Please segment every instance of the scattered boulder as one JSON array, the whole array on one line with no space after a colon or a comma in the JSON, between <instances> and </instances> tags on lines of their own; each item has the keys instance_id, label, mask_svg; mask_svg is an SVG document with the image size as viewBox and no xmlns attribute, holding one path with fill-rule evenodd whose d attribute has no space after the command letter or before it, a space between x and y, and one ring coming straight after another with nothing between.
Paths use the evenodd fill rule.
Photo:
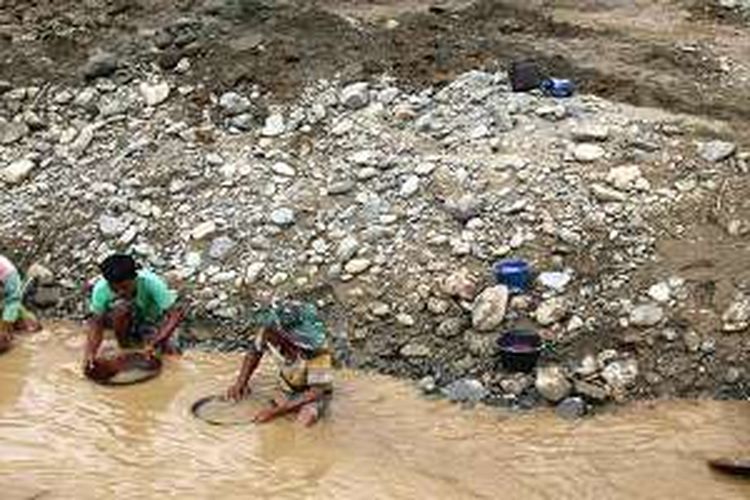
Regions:
<instances>
[{"instance_id":1,"label":"scattered boulder","mask_svg":"<svg viewBox=\"0 0 750 500\"><path fill-rule=\"evenodd\" d=\"M574 420L583 417L586 413L587 407L585 401L579 397L567 397L558 404L556 408L556 414L560 417L567 420Z\"/></svg>"},{"instance_id":2,"label":"scattered boulder","mask_svg":"<svg viewBox=\"0 0 750 500\"><path fill-rule=\"evenodd\" d=\"M54 285L54 273L50 270L44 266L38 263L34 263L26 270L26 277L35 281L40 285L45 286Z\"/></svg>"},{"instance_id":3,"label":"scattered boulder","mask_svg":"<svg viewBox=\"0 0 750 500\"><path fill-rule=\"evenodd\" d=\"M470 220L479 215L481 208L481 203L477 197L471 194L467 194L455 199L448 199L445 203L445 209L460 222L465 223Z\"/></svg>"},{"instance_id":4,"label":"scattered boulder","mask_svg":"<svg viewBox=\"0 0 750 500\"><path fill-rule=\"evenodd\" d=\"M554 297L542 302L534 314L536 322L543 326L550 326L564 319L568 314L568 301L562 297Z\"/></svg>"},{"instance_id":5,"label":"scattered boulder","mask_svg":"<svg viewBox=\"0 0 750 500\"><path fill-rule=\"evenodd\" d=\"M602 378L606 381L608 385L618 391L622 391L633 385L638 377L638 362L634 359L626 359L628 360L615 361L608 364L603 370L601 374Z\"/></svg>"},{"instance_id":6,"label":"scattered boulder","mask_svg":"<svg viewBox=\"0 0 750 500\"><path fill-rule=\"evenodd\" d=\"M655 304L645 304L634 307L630 314L630 322L633 326L640 327L649 327L658 325L664 319L664 310L659 306Z\"/></svg>"},{"instance_id":7,"label":"scattered boulder","mask_svg":"<svg viewBox=\"0 0 750 500\"><path fill-rule=\"evenodd\" d=\"M27 135L29 131L29 128L25 122L18 122L14 121L10 122L0 119L0 145L10 145L18 141Z\"/></svg>"},{"instance_id":8,"label":"scattered boulder","mask_svg":"<svg viewBox=\"0 0 750 500\"><path fill-rule=\"evenodd\" d=\"M346 262L353 258L357 253L361 246L357 238L353 236L349 235L341 240L336 251L336 256L338 260Z\"/></svg>"},{"instance_id":9,"label":"scattered boulder","mask_svg":"<svg viewBox=\"0 0 750 500\"><path fill-rule=\"evenodd\" d=\"M253 284L257 282L263 272L267 267L265 262L255 262L248 266L245 272L244 282L247 284Z\"/></svg>"},{"instance_id":10,"label":"scattered boulder","mask_svg":"<svg viewBox=\"0 0 750 500\"><path fill-rule=\"evenodd\" d=\"M86 79L92 79L109 76L117 70L118 66L117 56L109 52L101 51L90 56L83 69L83 74Z\"/></svg>"},{"instance_id":11,"label":"scattered boulder","mask_svg":"<svg viewBox=\"0 0 750 500\"><path fill-rule=\"evenodd\" d=\"M371 267L372 263L369 259L363 258L356 258L349 261L344 267L345 270L348 274L355 275L361 274Z\"/></svg>"},{"instance_id":12,"label":"scattered boulder","mask_svg":"<svg viewBox=\"0 0 750 500\"><path fill-rule=\"evenodd\" d=\"M427 346L422 343L418 342L413 342L407 344L401 348L400 353L402 357L409 358L422 358L430 356L432 350Z\"/></svg>"},{"instance_id":13,"label":"scattered boulder","mask_svg":"<svg viewBox=\"0 0 750 500\"><path fill-rule=\"evenodd\" d=\"M479 333L472 330L467 330L464 335L465 344L470 354L480 359L488 359L496 352L496 337L493 335L487 335L483 333Z\"/></svg>"},{"instance_id":14,"label":"scattered boulder","mask_svg":"<svg viewBox=\"0 0 750 500\"><path fill-rule=\"evenodd\" d=\"M504 379L500 383L501 390L506 394L510 394L516 397L520 396L533 385L533 381L531 377L525 374L518 373Z\"/></svg>"},{"instance_id":15,"label":"scattered boulder","mask_svg":"<svg viewBox=\"0 0 750 500\"><path fill-rule=\"evenodd\" d=\"M598 201L606 203L609 202L623 202L627 200L628 196L621 191L599 184L595 184L591 186L591 191L593 195Z\"/></svg>"},{"instance_id":16,"label":"scattered boulder","mask_svg":"<svg viewBox=\"0 0 750 500\"><path fill-rule=\"evenodd\" d=\"M271 167L272 172L277 175L285 177L293 177L297 174L294 168L288 164L284 162L275 162Z\"/></svg>"},{"instance_id":17,"label":"scattered boulder","mask_svg":"<svg viewBox=\"0 0 750 500\"><path fill-rule=\"evenodd\" d=\"M215 221L206 221L201 223L194 228L191 233L191 237L196 240L202 240L212 235L217 231L217 227Z\"/></svg>"},{"instance_id":18,"label":"scattered boulder","mask_svg":"<svg viewBox=\"0 0 750 500\"><path fill-rule=\"evenodd\" d=\"M463 300L468 301L473 301L476 293L476 283L467 270L462 269L446 277L442 283L442 289L445 294L452 297L457 297Z\"/></svg>"},{"instance_id":19,"label":"scattered boulder","mask_svg":"<svg viewBox=\"0 0 750 500\"><path fill-rule=\"evenodd\" d=\"M436 328L435 333L438 337L447 338L452 338L457 336L464 332L469 326L468 321L460 317L448 318L442 321Z\"/></svg>"},{"instance_id":20,"label":"scattered boulder","mask_svg":"<svg viewBox=\"0 0 750 500\"><path fill-rule=\"evenodd\" d=\"M365 107L369 102L369 85L365 82L359 82L348 85L341 93L341 103L348 108L355 110Z\"/></svg>"},{"instance_id":21,"label":"scattered boulder","mask_svg":"<svg viewBox=\"0 0 750 500\"><path fill-rule=\"evenodd\" d=\"M605 142L609 137L609 128L605 125L591 124L583 123L585 124L580 124L574 127L571 133L573 140L577 142Z\"/></svg>"},{"instance_id":22,"label":"scattered boulder","mask_svg":"<svg viewBox=\"0 0 750 500\"><path fill-rule=\"evenodd\" d=\"M236 246L236 242L230 238L226 236L222 236L213 240L209 249L209 256L213 259L219 260L223 260Z\"/></svg>"},{"instance_id":23,"label":"scattered boulder","mask_svg":"<svg viewBox=\"0 0 750 500\"><path fill-rule=\"evenodd\" d=\"M724 141L714 140L703 144L699 147L698 154L707 161L715 163L723 161L734 155L736 151L736 144Z\"/></svg>"},{"instance_id":24,"label":"scattered boulder","mask_svg":"<svg viewBox=\"0 0 750 500\"><path fill-rule=\"evenodd\" d=\"M575 392L590 401L596 403L601 403L607 400L610 397L608 388L602 385L595 383L582 380L577 380L574 384L574 388Z\"/></svg>"},{"instance_id":25,"label":"scattered boulder","mask_svg":"<svg viewBox=\"0 0 750 500\"><path fill-rule=\"evenodd\" d=\"M594 144L584 143L576 146L573 152L573 155L576 160L583 163L590 163L603 158L606 152L601 146Z\"/></svg>"},{"instance_id":26,"label":"scattered boulder","mask_svg":"<svg viewBox=\"0 0 750 500\"><path fill-rule=\"evenodd\" d=\"M251 130L253 128L255 121L252 115L248 113L244 113L231 117L228 122L229 127L243 132Z\"/></svg>"},{"instance_id":27,"label":"scattered boulder","mask_svg":"<svg viewBox=\"0 0 750 500\"><path fill-rule=\"evenodd\" d=\"M340 181L331 183L327 188L327 193L333 196L344 195L352 191L355 187L355 183L349 180Z\"/></svg>"},{"instance_id":28,"label":"scattered boulder","mask_svg":"<svg viewBox=\"0 0 750 500\"><path fill-rule=\"evenodd\" d=\"M286 207L282 207L272 211L270 215L270 219L272 223L276 225L281 227L285 227L290 226L294 224L296 220L295 212L291 209Z\"/></svg>"},{"instance_id":29,"label":"scattered boulder","mask_svg":"<svg viewBox=\"0 0 750 500\"><path fill-rule=\"evenodd\" d=\"M444 396L453 402L461 402L476 403L481 402L484 398L488 396L489 392L479 380L468 378L455 381L442 389L441 390Z\"/></svg>"},{"instance_id":30,"label":"scattered boulder","mask_svg":"<svg viewBox=\"0 0 750 500\"><path fill-rule=\"evenodd\" d=\"M144 100L145 104L150 107L154 107L166 101L170 94L171 90L170 85L166 82L153 83L147 82L142 82L139 87L139 91Z\"/></svg>"},{"instance_id":31,"label":"scattered boulder","mask_svg":"<svg viewBox=\"0 0 750 500\"><path fill-rule=\"evenodd\" d=\"M401 186L400 191L401 196L406 198L410 197L416 193L419 189L420 183L419 177L415 175L411 175L405 180Z\"/></svg>"},{"instance_id":32,"label":"scattered boulder","mask_svg":"<svg viewBox=\"0 0 750 500\"><path fill-rule=\"evenodd\" d=\"M0 178L5 182L11 185L16 185L21 183L28 178L32 171L35 167L35 163L33 161L26 159L22 159L13 162L9 165L0 171Z\"/></svg>"},{"instance_id":33,"label":"scattered boulder","mask_svg":"<svg viewBox=\"0 0 750 500\"><path fill-rule=\"evenodd\" d=\"M399 325L406 327L413 327L416 323L414 317L409 314L405 313L400 313L396 315L396 320Z\"/></svg>"},{"instance_id":34,"label":"scattered boulder","mask_svg":"<svg viewBox=\"0 0 750 500\"><path fill-rule=\"evenodd\" d=\"M227 116L236 116L250 111L252 107L251 101L246 97L234 92L226 92L219 98L219 105Z\"/></svg>"},{"instance_id":35,"label":"scattered boulder","mask_svg":"<svg viewBox=\"0 0 750 500\"><path fill-rule=\"evenodd\" d=\"M648 291L648 294L650 298L659 303L666 303L670 300L671 296L671 289L668 282L661 282L651 286Z\"/></svg>"},{"instance_id":36,"label":"scattered boulder","mask_svg":"<svg viewBox=\"0 0 750 500\"><path fill-rule=\"evenodd\" d=\"M550 402L557 403L565 398L571 393L572 385L568 380L562 367L557 365L551 365L544 367L538 367L537 372L535 386L540 395Z\"/></svg>"},{"instance_id":37,"label":"scattered boulder","mask_svg":"<svg viewBox=\"0 0 750 500\"><path fill-rule=\"evenodd\" d=\"M606 178L607 182L617 189L622 190L627 190L634 187L639 179L642 179L642 174L639 166L635 165L630 165L626 166L616 167L610 170Z\"/></svg>"},{"instance_id":38,"label":"scattered boulder","mask_svg":"<svg viewBox=\"0 0 750 500\"><path fill-rule=\"evenodd\" d=\"M475 300L472 312L472 323L475 329L481 332L492 331L502 324L504 318L506 313L509 296L509 292L507 287L503 285L497 285L485 289Z\"/></svg>"},{"instance_id":39,"label":"scattered boulder","mask_svg":"<svg viewBox=\"0 0 750 500\"><path fill-rule=\"evenodd\" d=\"M548 289L555 291L559 293L563 292L572 279L570 272L543 272L538 275L537 279L541 285Z\"/></svg>"},{"instance_id":40,"label":"scattered boulder","mask_svg":"<svg viewBox=\"0 0 750 500\"><path fill-rule=\"evenodd\" d=\"M590 354L583 357L578 365L575 369L576 375L583 377L589 377L597 372L599 368L599 363L597 358Z\"/></svg>"},{"instance_id":41,"label":"scattered boulder","mask_svg":"<svg viewBox=\"0 0 750 500\"><path fill-rule=\"evenodd\" d=\"M283 115L277 113L268 116L265 122L263 129L261 130L261 134L266 137L276 137L282 135L286 131L286 127Z\"/></svg>"},{"instance_id":42,"label":"scattered boulder","mask_svg":"<svg viewBox=\"0 0 750 500\"><path fill-rule=\"evenodd\" d=\"M741 379L743 374L742 370L735 367L729 367L726 372L724 377L724 381L728 384L734 384L738 383Z\"/></svg>"},{"instance_id":43,"label":"scattered boulder","mask_svg":"<svg viewBox=\"0 0 750 500\"><path fill-rule=\"evenodd\" d=\"M433 394L437 391L437 384L433 376L426 376L418 381L418 386L421 392L426 395Z\"/></svg>"},{"instance_id":44,"label":"scattered boulder","mask_svg":"<svg viewBox=\"0 0 750 500\"><path fill-rule=\"evenodd\" d=\"M99 229L103 236L108 237L113 237L118 236L126 230L129 224L124 218L110 216L106 214L102 214L98 220Z\"/></svg>"},{"instance_id":45,"label":"scattered boulder","mask_svg":"<svg viewBox=\"0 0 750 500\"><path fill-rule=\"evenodd\" d=\"M750 298L739 294L722 315L722 330L727 333L743 331L747 329L750 324Z\"/></svg>"},{"instance_id":46,"label":"scattered boulder","mask_svg":"<svg viewBox=\"0 0 750 500\"><path fill-rule=\"evenodd\" d=\"M31 300L33 305L41 309L48 309L53 308L59 305L61 301L61 289L56 286L40 286L35 289Z\"/></svg>"}]
</instances>

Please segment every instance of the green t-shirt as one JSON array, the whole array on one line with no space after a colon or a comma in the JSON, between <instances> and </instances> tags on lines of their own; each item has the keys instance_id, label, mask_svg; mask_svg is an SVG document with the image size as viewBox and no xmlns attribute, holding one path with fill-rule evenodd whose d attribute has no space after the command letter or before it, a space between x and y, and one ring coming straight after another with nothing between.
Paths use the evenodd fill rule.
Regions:
<instances>
[{"instance_id":1,"label":"green t-shirt","mask_svg":"<svg viewBox=\"0 0 750 500\"><path fill-rule=\"evenodd\" d=\"M167 310L173 306L177 298L177 293L170 289L165 281L151 271L141 270L136 276L135 312L137 321L153 324L159 323ZM90 312L96 315L102 315L110 310L117 296L105 279L99 278L92 291L90 302Z\"/></svg>"}]
</instances>

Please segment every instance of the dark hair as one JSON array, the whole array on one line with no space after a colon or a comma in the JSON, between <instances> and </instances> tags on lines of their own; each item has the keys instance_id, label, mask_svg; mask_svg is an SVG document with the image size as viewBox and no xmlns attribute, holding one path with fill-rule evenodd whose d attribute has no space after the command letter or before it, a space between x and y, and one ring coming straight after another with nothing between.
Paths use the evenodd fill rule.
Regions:
<instances>
[{"instance_id":1,"label":"dark hair","mask_svg":"<svg viewBox=\"0 0 750 500\"><path fill-rule=\"evenodd\" d=\"M131 256L122 254L117 254L107 257L100 265L100 270L105 279L110 283L119 283L125 281L132 280L136 278L139 266Z\"/></svg>"}]
</instances>

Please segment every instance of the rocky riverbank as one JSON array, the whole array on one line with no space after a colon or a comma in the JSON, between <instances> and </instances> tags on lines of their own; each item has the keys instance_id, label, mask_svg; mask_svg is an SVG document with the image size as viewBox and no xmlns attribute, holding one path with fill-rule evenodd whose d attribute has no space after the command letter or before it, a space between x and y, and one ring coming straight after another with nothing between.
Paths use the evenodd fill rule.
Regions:
<instances>
[{"instance_id":1,"label":"rocky riverbank","mask_svg":"<svg viewBox=\"0 0 750 500\"><path fill-rule=\"evenodd\" d=\"M559 405L562 415L579 415L591 404L659 396L748 397L750 308L743 252L750 227L742 200L750 155L721 123L618 103L584 93L565 100L511 91L504 70L472 69L438 85L415 88L386 75L355 81L336 74L308 81L293 98L278 100L272 89L245 83L221 90L197 77L189 50L168 64L123 67L117 55L100 50L81 63L76 80L2 84L0 135L0 243L22 263L41 263L50 273L35 269L55 289L39 301L56 307L52 314L85 314L84 282L95 275L97 261L112 251L130 251L186 292L196 317L218 327L216 336L192 339L207 348L236 349L244 343L238 330L256 301L272 296L297 296L318 301L328 318L341 363L417 379L425 393L444 393L452 399L529 407L543 401ZM509 374L499 367L496 350L497 335L512 328L534 328L546 340L541 369L534 375ZM506 258L525 258L538 276L528 293L513 294L493 280L492 264ZM197 24L183 21L162 40L164 48L193 44Z\"/></svg>"}]
</instances>

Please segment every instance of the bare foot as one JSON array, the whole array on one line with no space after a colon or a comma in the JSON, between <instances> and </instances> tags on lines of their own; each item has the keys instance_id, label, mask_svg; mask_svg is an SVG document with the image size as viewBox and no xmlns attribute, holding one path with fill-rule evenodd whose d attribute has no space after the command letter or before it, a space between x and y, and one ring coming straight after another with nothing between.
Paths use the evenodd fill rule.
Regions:
<instances>
[{"instance_id":1,"label":"bare foot","mask_svg":"<svg viewBox=\"0 0 750 500\"><path fill-rule=\"evenodd\" d=\"M23 320L19 321L17 328L20 331L27 333L35 333L41 331L42 327L41 323L35 320L31 320L27 319L28 320Z\"/></svg>"},{"instance_id":2,"label":"bare foot","mask_svg":"<svg viewBox=\"0 0 750 500\"><path fill-rule=\"evenodd\" d=\"M306 427L310 427L318 421L320 417L319 411L316 403L313 402L302 407L299 411L297 417L298 422Z\"/></svg>"}]
</instances>

